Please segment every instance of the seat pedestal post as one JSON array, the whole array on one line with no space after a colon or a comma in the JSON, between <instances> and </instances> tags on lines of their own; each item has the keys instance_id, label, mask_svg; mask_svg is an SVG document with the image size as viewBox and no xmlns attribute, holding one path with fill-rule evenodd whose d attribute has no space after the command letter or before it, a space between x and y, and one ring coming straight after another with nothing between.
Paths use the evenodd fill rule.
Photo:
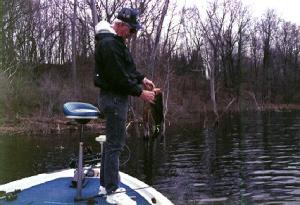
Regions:
<instances>
[{"instance_id":1,"label":"seat pedestal post","mask_svg":"<svg viewBox=\"0 0 300 205\"><path fill-rule=\"evenodd\" d=\"M79 143L78 162L77 175L77 189L76 194L75 201L80 201L82 198L82 193L83 176L84 173L83 168L83 159L84 155L83 148L84 144L82 139L83 131L83 124L81 124L81 128L80 132Z\"/></svg>"}]
</instances>

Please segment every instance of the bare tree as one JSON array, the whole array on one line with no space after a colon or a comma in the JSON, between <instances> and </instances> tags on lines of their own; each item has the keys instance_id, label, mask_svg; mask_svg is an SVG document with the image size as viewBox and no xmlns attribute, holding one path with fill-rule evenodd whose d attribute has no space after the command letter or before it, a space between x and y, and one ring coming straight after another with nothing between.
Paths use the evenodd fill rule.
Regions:
<instances>
[{"instance_id":1,"label":"bare tree","mask_svg":"<svg viewBox=\"0 0 300 205\"><path fill-rule=\"evenodd\" d=\"M151 53L152 53L150 60L150 68L152 71L151 76L154 77L155 67L155 60L158 50L159 41L161 36L161 33L164 21L165 18L168 10L170 0L165 0L163 6L160 16L156 31L156 35L155 36L153 48Z\"/></svg>"},{"instance_id":2,"label":"bare tree","mask_svg":"<svg viewBox=\"0 0 300 205\"><path fill-rule=\"evenodd\" d=\"M217 105L216 100L216 90L215 86L216 82L216 73L219 69L220 57L220 52L219 48L221 47L221 35L226 13L222 12L218 16L218 2L212 2L206 11L207 17L207 21L201 21L201 28L203 31L203 35L206 42L209 43L205 46L205 50L206 67L208 75L207 76L210 81L210 95L212 102L213 106L213 110L217 118L219 117Z\"/></svg>"},{"instance_id":3,"label":"bare tree","mask_svg":"<svg viewBox=\"0 0 300 205\"><path fill-rule=\"evenodd\" d=\"M71 26L72 24L72 74L73 90L75 96L76 94L76 83L77 77L76 60L76 30L75 30L77 15L77 0L74 0L73 9L73 16Z\"/></svg>"},{"instance_id":4,"label":"bare tree","mask_svg":"<svg viewBox=\"0 0 300 205\"><path fill-rule=\"evenodd\" d=\"M263 73L262 84L262 96L264 96L262 100L265 101L265 100L270 101L272 97L271 89L272 87L272 77L273 77L271 68L272 66L272 47L274 39L275 31L276 31L278 26L279 20L274 10L269 10L265 13L264 17L261 22L260 27L260 34L262 39L263 45L263 63L262 68L263 70L262 75Z\"/></svg>"},{"instance_id":5,"label":"bare tree","mask_svg":"<svg viewBox=\"0 0 300 205\"><path fill-rule=\"evenodd\" d=\"M251 72L248 74L249 78L249 82L251 86L251 91L255 97L259 94L259 88L261 80L260 79L260 73L262 61L262 54L263 56L262 49L262 43L259 37L258 26L257 24L253 24L255 25L251 28L249 41L250 55L249 54Z\"/></svg>"},{"instance_id":6,"label":"bare tree","mask_svg":"<svg viewBox=\"0 0 300 205\"><path fill-rule=\"evenodd\" d=\"M243 77L242 74L242 68L244 64L243 61L246 55L246 50L247 42L249 34L247 33L249 30L248 28L250 24L250 15L248 9L241 4L241 2L237 2L235 7L231 8L237 10L237 38L238 42L236 66L235 81L235 85L236 95L239 101L240 94L241 90L241 85Z\"/></svg>"},{"instance_id":7,"label":"bare tree","mask_svg":"<svg viewBox=\"0 0 300 205\"><path fill-rule=\"evenodd\" d=\"M272 92L280 91L280 95L282 96L285 103L289 103L293 98L296 94L297 88L297 62L299 51L299 32L296 25L289 22L281 21L276 37L275 42L274 58L273 59L275 62L273 68L277 72L273 72L273 77L274 75L275 80L272 87L273 88Z\"/></svg>"}]
</instances>

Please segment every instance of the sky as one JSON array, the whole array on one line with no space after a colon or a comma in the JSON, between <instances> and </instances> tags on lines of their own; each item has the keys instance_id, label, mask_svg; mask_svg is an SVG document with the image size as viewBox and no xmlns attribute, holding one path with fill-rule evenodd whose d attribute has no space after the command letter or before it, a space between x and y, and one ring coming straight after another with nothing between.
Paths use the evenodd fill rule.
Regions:
<instances>
[{"instance_id":1,"label":"sky","mask_svg":"<svg viewBox=\"0 0 300 205\"><path fill-rule=\"evenodd\" d=\"M253 15L257 17L260 17L268 8L273 9L275 10L278 16L288 21L290 21L299 25L300 25L300 0L241 0L243 1L245 5L249 5L249 8L253 11Z\"/></svg>"},{"instance_id":2,"label":"sky","mask_svg":"<svg viewBox=\"0 0 300 205\"><path fill-rule=\"evenodd\" d=\"M279 17L297 24L300 25L300 0L241 0L244 4L248 6L251 12L253 17L261 17L264 12L268 9L274 9ZM205 7L207 0L186 0L186 5L188 6L195 5L203 7L204 6ZM185 2L182 0L177 0L177 2Z\"/></svg>"}]
</instances>

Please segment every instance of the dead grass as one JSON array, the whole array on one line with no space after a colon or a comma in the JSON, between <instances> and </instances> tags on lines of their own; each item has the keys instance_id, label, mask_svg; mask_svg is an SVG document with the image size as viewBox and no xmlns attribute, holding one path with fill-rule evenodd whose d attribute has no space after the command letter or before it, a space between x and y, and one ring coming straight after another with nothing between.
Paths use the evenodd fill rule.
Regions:
<instances>
[{"instance_id":1,"label":"dead grass","mask_svg":"<svg viewBox=\"0 0 300 205\"><path fill-rule=\"evenodd\" d=\"M74 121L61 117L51 117L47 118L47 117L42 118L36 117L20 117L13 122L5 122L0 128L0 134L17 134L21 133L28 134L41 134L58 133L62 133L67 132L71 130L75 130L79 129L78 124ZM104 124L103 120L99 119L100 120L94 120L85 125L85 129L100 133L104 131Z\"/></svg>"}]
</instances>

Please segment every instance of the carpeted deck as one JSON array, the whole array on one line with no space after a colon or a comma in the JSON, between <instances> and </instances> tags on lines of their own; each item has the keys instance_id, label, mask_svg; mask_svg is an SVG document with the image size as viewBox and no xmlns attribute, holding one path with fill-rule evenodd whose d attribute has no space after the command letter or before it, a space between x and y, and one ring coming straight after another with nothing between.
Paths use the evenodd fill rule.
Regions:
<instances>
[{"instance_id":1,"label":"carpeted deck","mask_svg":"<svg viewBox=\"0 0 300 205\"><path fill-rule=\"evenodd\" d=\"M53 205L69 205L74 204L78 205L87 204L96 204L107 205L104 197L96 196L98 191L99 185L99 178L87 178L85 182L86 184L82 191L82 197L87 199L79 202L75 202L74 198L76 194L76 188L70 188L72 178L59 178L48 182L34 186L28 189L22 191L18 193L18 197L15 201L10 201L0 200L0 205L42 205L46 204ZM144 198L135 191L131 189L127 186L121 183L121 187L126 188L127 194L133 197L136 201L138 205L150 205ZM15 188L18 189L18 187Z\"/></svg>"}]
</instances>

